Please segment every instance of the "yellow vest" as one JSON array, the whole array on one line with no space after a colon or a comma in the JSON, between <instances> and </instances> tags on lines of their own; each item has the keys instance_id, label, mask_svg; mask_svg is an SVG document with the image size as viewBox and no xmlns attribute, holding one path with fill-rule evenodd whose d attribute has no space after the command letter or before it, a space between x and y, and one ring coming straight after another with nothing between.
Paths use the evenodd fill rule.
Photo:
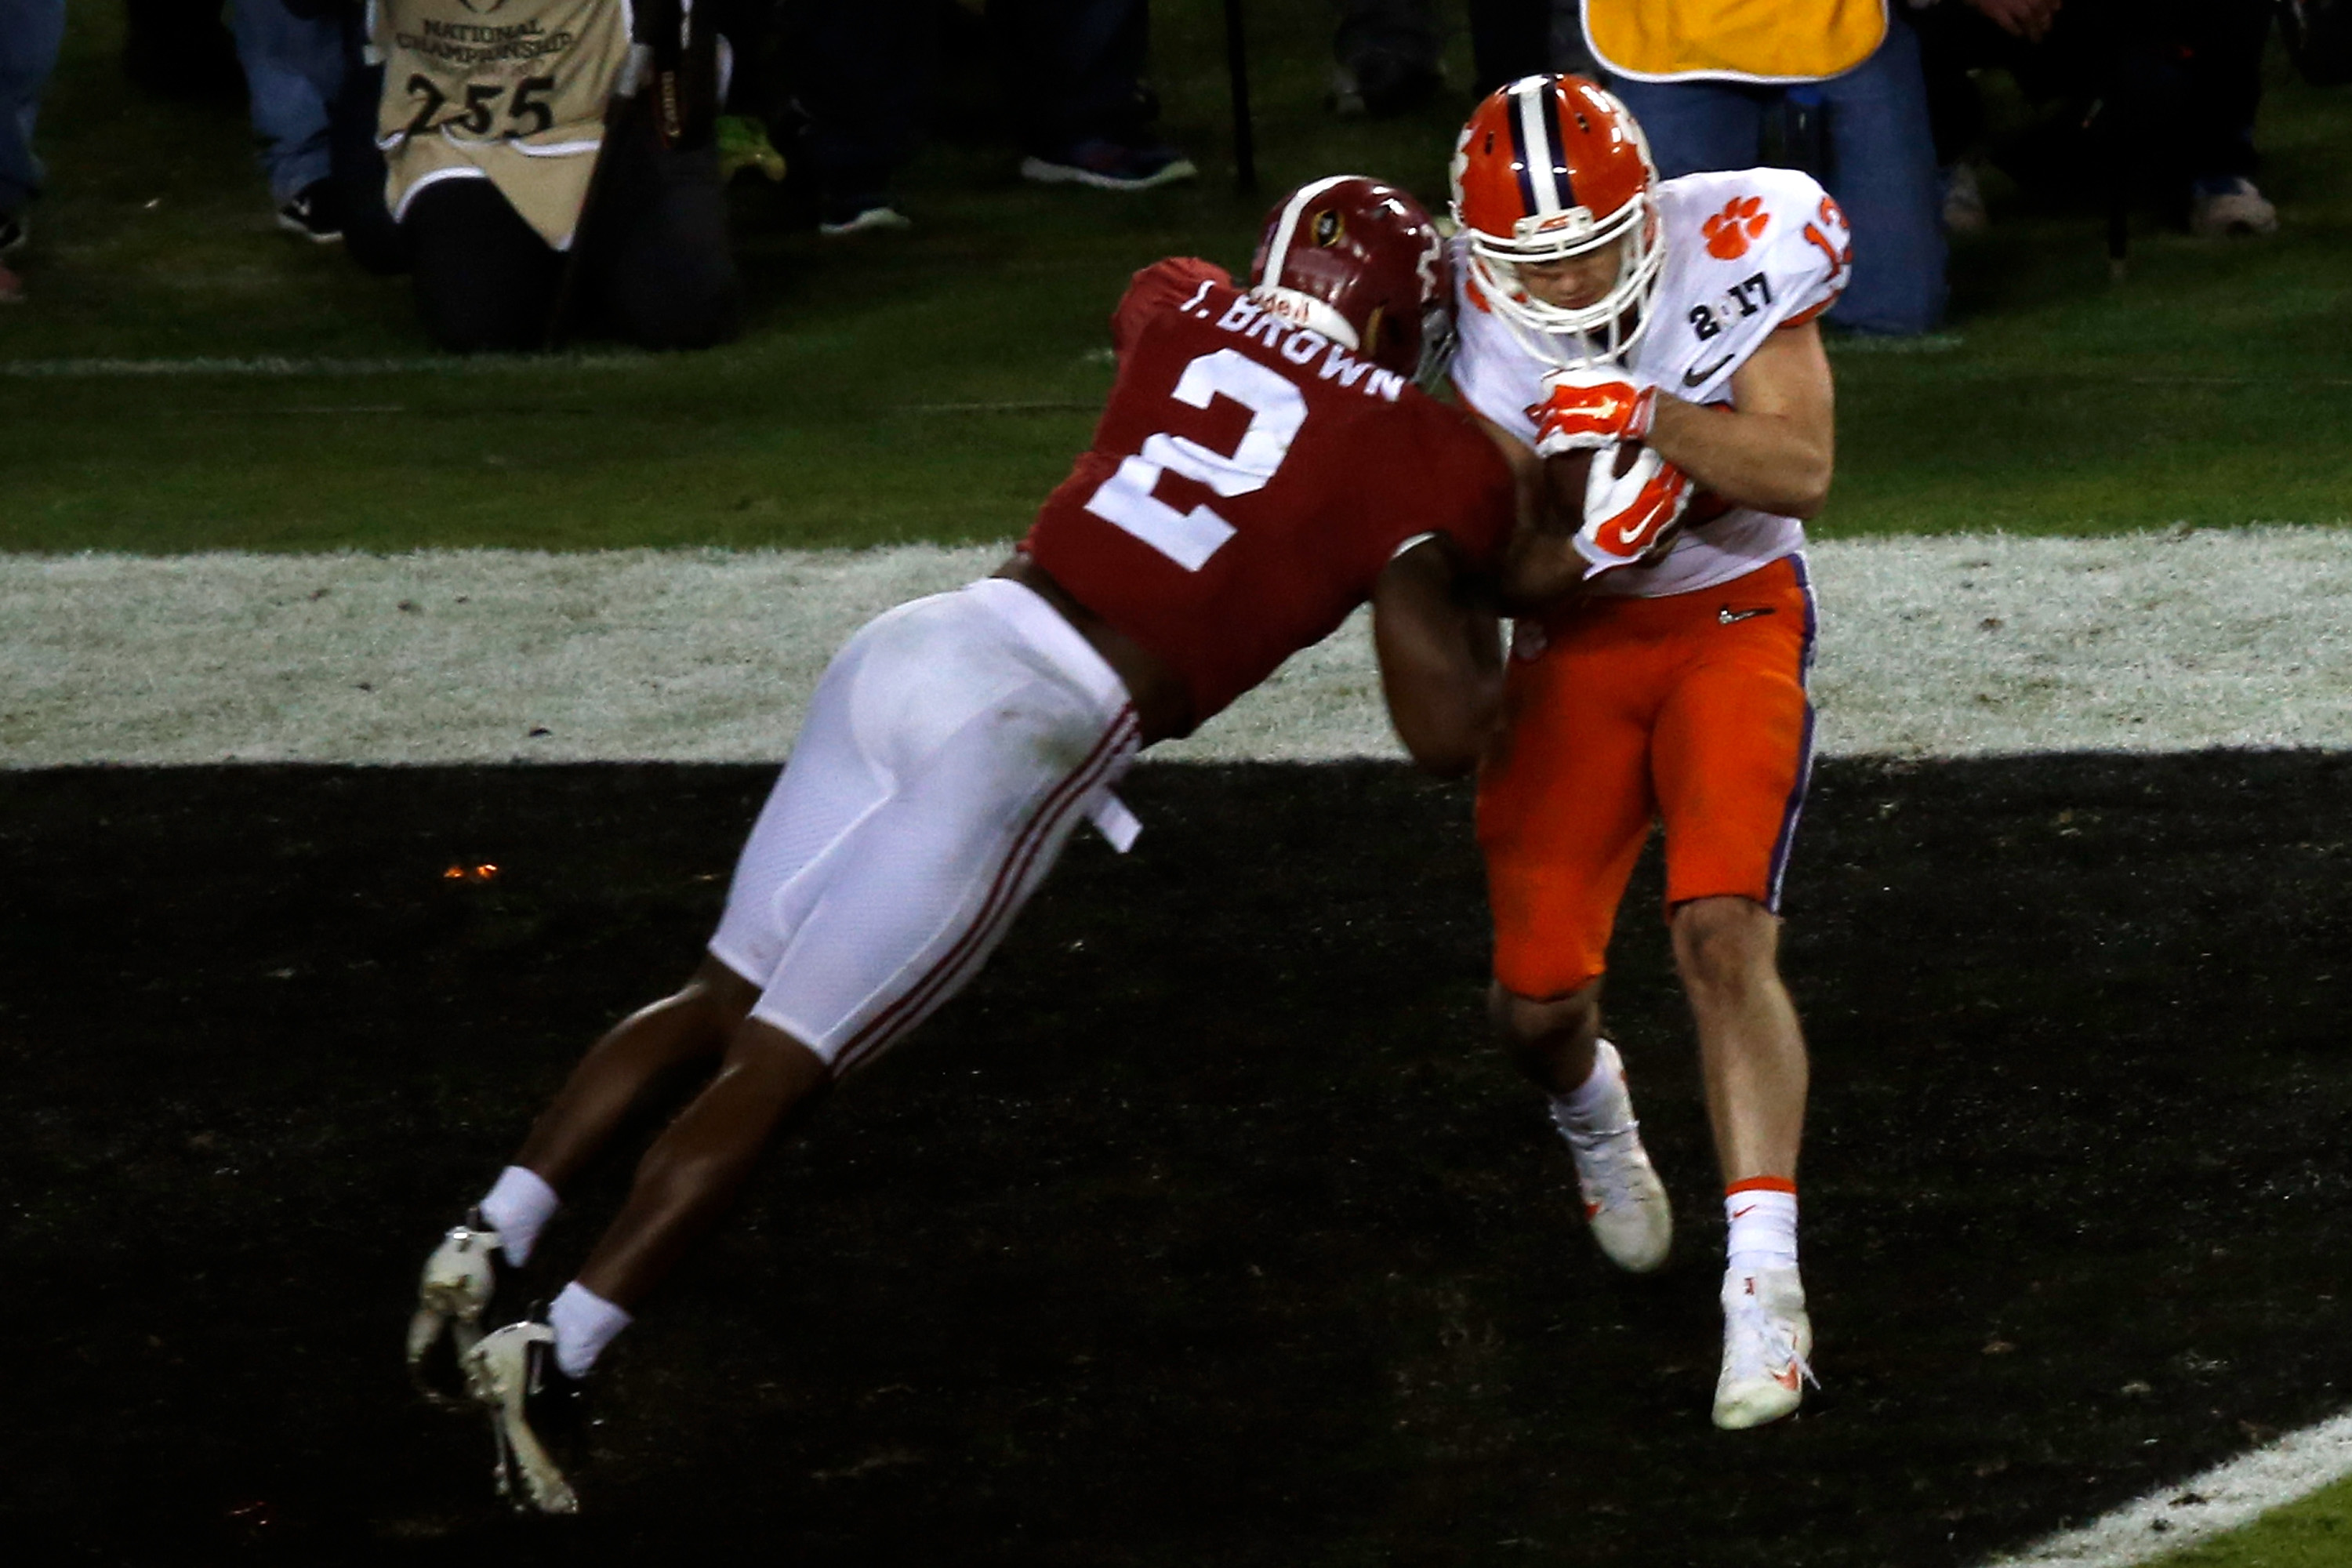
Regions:
<instances>
[{"instance_id":1,"label":"yellow vest","mask_svg":"<svg viewBox=\"0 0 2352 1568\"><path fill-rule=\"evenodd\" d=\"M1883 42L1888 26L1885 0L1582 0L1585 38L1601 63L1617 74L1638 80L1728 79L1769 83L1812 81L1844 73L1866 60Z\"/></svg>"}]
</instances>

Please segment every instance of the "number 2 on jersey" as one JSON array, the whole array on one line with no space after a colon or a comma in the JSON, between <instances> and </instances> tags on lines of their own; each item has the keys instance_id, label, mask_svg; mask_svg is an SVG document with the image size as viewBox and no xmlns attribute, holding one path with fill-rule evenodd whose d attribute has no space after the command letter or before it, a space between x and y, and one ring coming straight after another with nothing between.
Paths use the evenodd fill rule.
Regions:
<instances>
[{"instance_id":1,"label":"number 2 on jersey","mask_svg":"<svg viewBox=\"0 0 2352 1568\"><path fill-rule=\"evenodd\" d=\"M1282 463L1307 415L1306 400L1297 387L1276 372L1229 348L1194 358L1183 371L1171 395L1179 402L1204 411L1221 395L1250 409L1250 423L1232 453L1220 453L1181 436L1153 433L1086 502L1087 510L1127 531L1191 572L1196 572L1234 534L1234 527L1204 502L1181 512L1152 494L1164 472L1174 472L1207 487L1224 499L1263 489Z\"/></svg>"}]
</instances>

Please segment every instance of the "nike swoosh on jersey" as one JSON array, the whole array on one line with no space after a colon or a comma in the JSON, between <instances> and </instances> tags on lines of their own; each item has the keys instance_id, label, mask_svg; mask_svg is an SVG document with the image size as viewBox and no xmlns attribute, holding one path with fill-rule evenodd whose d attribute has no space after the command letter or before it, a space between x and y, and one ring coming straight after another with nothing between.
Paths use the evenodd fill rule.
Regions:
<instances>
[{"instance_id":1,"label":"nike swoosh on jersey","mask_svg":"<svg viewBox=\"0 0 2352 1568\"><path fill-rule=\"evenodd\" d=\"M1720 608L1718 614L1719 624L1728 626L1747 619L1776 613L1773 607L1758 607L1736 610L1727 605Z\"/></svg>"},{"instance_id":2,"label":"nike swoosh on jersey","mask_svg":"<svg viewBox=\"0 0 2352 1568\"><path fill-rule=\"evenodd\" d=\"M1696 388L1712 377L1737 355L1727 353L1724 357L1711 364L1702 367L1694 366L1684 374L1683 384L1685 387Z\"/></svg>"}]
</instances>

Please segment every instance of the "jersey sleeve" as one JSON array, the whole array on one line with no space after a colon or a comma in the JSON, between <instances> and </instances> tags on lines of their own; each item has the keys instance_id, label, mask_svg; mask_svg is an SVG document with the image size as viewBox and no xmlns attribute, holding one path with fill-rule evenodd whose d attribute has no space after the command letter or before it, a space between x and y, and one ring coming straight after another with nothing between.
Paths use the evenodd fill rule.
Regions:
<instances>
[{"instance_id":1,"label":"jersey sleeve","mask_svg":"<svg viewBox=\"0 0 2352 1568\"><path fill-rule=\"evenodd\" d=\"M1493 563L1507 543L1516 521L1517 489L1509 467L1491 437L1461 409L1416 396L1412 426L1398 425L1382 447L1386 471L1375 476L1375 490L1391 500L1384 514L1386 525L1370 543L1376 553L1366 563L1375 573L1412 544L1433 534L1446 535L1474 569Z\"/></svg>"},{"instance_id":2,"label":"jersey sleeve","mask_svg":"<svg viewBox=\"0 0 2352 1568\"><path fill-rule=\"evenodd\" d=\"M1162 310L1173 309L1204 290L1204 286L1231 287L1231 278L1223 268L1200 258L1168 258L1135 273L1110 320L1114 353L1124 356L1148 321Z\"/></svg>"},{"instance_id":3,"label":"jersey sleeve","mask_svg":"<svg viewBox=\"0 0 2352 1568\"><path fill-rule=\"evenodd\" d=\"M1832 306L1851 278L1853 257L1851 231L1840 206L1811 176L1793 171L1771 171L1788 188L1773 194L1772 204L1778 222L1771 258L1779 298L1788 303L1780 326L1794 326L1814 319Z\"/></svg>"}]
</instances>

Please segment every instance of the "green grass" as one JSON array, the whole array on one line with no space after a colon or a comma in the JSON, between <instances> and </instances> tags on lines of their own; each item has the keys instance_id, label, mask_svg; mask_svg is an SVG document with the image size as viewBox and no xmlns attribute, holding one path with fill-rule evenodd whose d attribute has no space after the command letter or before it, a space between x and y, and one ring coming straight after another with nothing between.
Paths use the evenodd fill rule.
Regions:
<instances>
[{"instance_id":1,"label":"green grass","mask_svg":"<svg viewBox=\"0 0 2352 1568\"><path fill-rule=\"evenodd\" d=\"M2352 1480L2347 1480L2269 1513L2245 1530L2162 1558L2155 1568L2336 1568L2352 1560Z\"/></svg>"},{"instance_id":2,"label":"green grass","mask_svg":"<svg viewBox=\"0 0 2352 1568\"><path fill-rule=\"evenodd\" d=\"M1129 270L1171 251L1245 265L1265 203L1232 188L1219 6L1188 0L1157 6L1156 61L1171 136L1204 166L1199 184L1129 197L1024 185L973 83L953 92L949 125L902 183L914 233L827 244L777 223L764 188L736 193L752 324L742 343L701 355L441 364L415 331L404 280L379 280L275 230L240 117L140 100L115 69L119 9L78 6L39 137L53 169L26 270L34 300L0 319L0 416L6 432L0 548L26 551L499 544L567 549L633 544L814 545L999 538L1018 531L1086 439L1108 374L1102 322ZM2264 107L2265 186L2286 212L2287 231L2273 242L2210 243L2141 228L2127 281L2109 281L2096 217L2010 215L1956 258L1955 342L1931 353L1839 352L1843 461L1825 534L1912 531L2103 531L2172 522L2343 521L2352 510L2351 170L2329 145L2348 100L2279 79ZM1254 7L1253 28L1264 190L1352 166L1438 196L1462 92L1400 121L1339 121L1321 110L1328 19L1320 7ZM65 360L273 357L361 359L424 367L366 374L138 376L21 373Z\"/></svg>"}]
</instances>

